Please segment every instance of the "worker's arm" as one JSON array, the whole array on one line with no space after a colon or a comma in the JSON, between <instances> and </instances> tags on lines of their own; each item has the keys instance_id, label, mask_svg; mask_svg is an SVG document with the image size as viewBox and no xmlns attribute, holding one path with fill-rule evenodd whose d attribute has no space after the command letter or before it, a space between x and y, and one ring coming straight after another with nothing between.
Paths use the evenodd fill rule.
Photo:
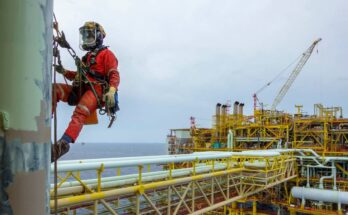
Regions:
<instances>
[{"instance_id":1,"label":"worker's arm","mask_svg":"<svg viewBox=\"0 0 348 215\"><path fill-rule=\"evenodd\" d=\"M110 87L111 88L113 87L115 90L115 92L118 88L120 82L120 78L118 70L118 61L114 54L111 51L107 50L105 54L104 63L105 61L105 70L107 74L106 74L108 78Z\"/></svg>"},{"instance_id":2,"label":"worker's arm","mask_svg":"<svg viewBox=\"0 0 348 215\"><path fill-rule=\"evenodd\" d=\"M74 80L77 74L77 72L75 71L65 70L64 74L63 74L65 78L66 78L71 81Z\"/></svg>"},{"instance_id":3,"label":"worker's arm","mask_svg":"<svg viewBox=\"0 0 348 215\"><path fill-rule=\"evenodd\" d=\"M75 79L77 72L75 71L66 70L62 65L53 65L55 71L56 71L61 74L66 78L71 81Z\"/></svg>"}]
</instances>

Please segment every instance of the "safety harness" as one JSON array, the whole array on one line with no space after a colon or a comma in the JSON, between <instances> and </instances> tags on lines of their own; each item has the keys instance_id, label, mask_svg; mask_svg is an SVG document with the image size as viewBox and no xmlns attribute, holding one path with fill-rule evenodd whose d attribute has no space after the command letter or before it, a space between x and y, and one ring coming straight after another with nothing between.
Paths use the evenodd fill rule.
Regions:
<instances>
[{"instance_id":1,"label":"safety harness","mask_svg":"<svg viewBox=\"0 0 348 215\"><path fill-rule=\"evenodd\" d=\"M93 93L97 100L97 104L99 109L99 114L102 115L106 114L111 117L109 123L108 128L110 128L116 119L116 112L119 111L118 100L118 95L116 91L115 96L115 106L109 108L107 100L105 103L105 109L103 108L101 100L96 92L94 88L94 84L101 84L103 87L103 95L109 90L108 77L90 69L92 65L96 64L96 58L99 53L103 50L107 48L107 46L102 46L97 48L92 51L88 52L81 60L76 54L76 53L67 41L63 31L60 32L58 28L58 24L54 25L57 36L53 38L56 44L63 48L66 48L69 53L73 58L77 67L78 79L73 81L73 89L69 97L68 102L71 105L76 105L82 94L83 88L83 83L88 85ZM60 53L57 45L55 45L53 53L54 57L58 58L58 65L62 66L60 58ZM93 83L88 79L87 75L91 77L97 81L97 83ZM91 55L89 62L87 62L87 56Z\"/></svg>"},{"instance_id":2,"label":"safety harness","mask_svg":"<svg viewBox=\"0 0 348 215\"><path fill-rule=\"evenodd\" d=\"M98 81L106 81L107 77L97 72L90 69L92 65L96 64L96 59L98 54L102 51L108 48L107 46L103 46L96 48L92 51L88 52L87 54L82 57L82 61L86 66L86 70L87 74ZM87 59L90 54L90 59L88 63Z\"/></svg>"}]
</instances>

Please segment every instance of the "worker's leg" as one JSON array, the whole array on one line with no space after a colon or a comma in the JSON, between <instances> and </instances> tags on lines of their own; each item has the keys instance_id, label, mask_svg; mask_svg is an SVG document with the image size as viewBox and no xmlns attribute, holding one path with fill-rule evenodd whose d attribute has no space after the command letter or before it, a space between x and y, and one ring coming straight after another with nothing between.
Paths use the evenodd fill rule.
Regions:
<instances>
[{"instance_id":1,"label":"worker's leg","mask_svg":"<svg viewBox=\"0 0 348 215\"><path fill-rule=\"evenodd\" d=\"M71 138L71 142L75 142L80 132L81 131L85 121L92 112L96 110L97 106L97 100L95 96L91 90L87 90L83 95L80 100L77 106L76 107L68 127L65 132L65 135L69 136Z\"/></svg>"},{"instance_id":2,"label":"worker's leg","mask_svg":"<svg viewBox=\"0 0 348 215\"><path fill-rule=\"evenodd\" d=\"M68 98L72 90L72 86L71 85L63 84L52 84L52 113L54 112L54 108L55 108L57 103L60 101L67 102L68 100ZM55 92L56 97L55 99L54 94Z\"/></svg>"},{"instance_id":3,"label":"worker's leg","mask_svg":"<svg viewBox=\"0 0 348 215\"><path fill-rule=\"evenodd\" d=\"M67 102L70 94L72 91L72 87L71 85L63 84L52 84L52 114L53 114L57 104L60 101ZM69 145L71 139L69 136L63 135L61 139L55 144L51 144L51 162L52 162L56 160L64 154L69 151L70 146Z\"/></svg>"}]
</instances>

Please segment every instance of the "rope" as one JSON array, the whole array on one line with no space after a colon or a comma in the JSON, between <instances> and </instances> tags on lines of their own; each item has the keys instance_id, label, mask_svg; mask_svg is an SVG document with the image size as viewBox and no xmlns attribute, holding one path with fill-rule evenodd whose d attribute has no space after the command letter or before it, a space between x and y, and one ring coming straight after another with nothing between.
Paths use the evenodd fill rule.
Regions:
<instances>
[{"instance_id":1,"label":"rope","mask_svg":"<svg viewBox=\"0 0 348 215\"><path fill-rule=\"evenodd\" d=\"M58 202L57 185L58 179L57 181L58 176L57 169L57 159L55 159L54 164L54 211L55 215L57 215L58 211ZM53 101L54 107L53 111L54 115L54 148L58 147L57 146L57 112L56 110L57 104L56 87L54 87L53 90ZM59 52L57 53L56 51L54 58L54 64L59 63L57 64L61 64L60 57L58 57ZM53 47L54 45L53 50L58 51L58 43L55 41L54 40ZM53 77L54 86L56 86L56 74L57 72L55 68L54 70L54 79ZM54 13L54 26L56 26L55 30L57 27L58 29L58 24ZM56 30L57 34L60 31Z\"/></svg>"}]
</instances>

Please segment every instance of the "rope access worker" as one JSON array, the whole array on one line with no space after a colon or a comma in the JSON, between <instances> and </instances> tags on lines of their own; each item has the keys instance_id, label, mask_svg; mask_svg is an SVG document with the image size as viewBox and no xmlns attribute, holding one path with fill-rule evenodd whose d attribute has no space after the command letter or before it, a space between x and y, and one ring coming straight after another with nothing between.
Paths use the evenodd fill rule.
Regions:
<instances>
[{"instance_id":1,"label":"rope access worker","mask_svg":"<svg viewBox=\"0 0 348 215\"><path fill-rule=\"evenodd\" d=\"M66 102L70 105L74 105L76 106L68 126L61 138L51 147L51 162L53 162L69 151L70 145L68 144L75 142L87 119L92 113L96 113L96 110L101 103L110 107L115 105L115 94L117 91L120 81L118 69L118 61L113 52L103 45L103 39L105 38L106 34L102 26L95 22L87 22L79 29L80 37L80 48L88 53L82 58L82 62L86 71L85 81L81 80L78 80L78 72L66 70L60 65L54 65L56 71L69 80L74 81L72 85L64 84L53 84L55 95L52 106L54 111L58 101ZM90 84L85 83L87 80Z\"/></svg>"}]
</instances>

